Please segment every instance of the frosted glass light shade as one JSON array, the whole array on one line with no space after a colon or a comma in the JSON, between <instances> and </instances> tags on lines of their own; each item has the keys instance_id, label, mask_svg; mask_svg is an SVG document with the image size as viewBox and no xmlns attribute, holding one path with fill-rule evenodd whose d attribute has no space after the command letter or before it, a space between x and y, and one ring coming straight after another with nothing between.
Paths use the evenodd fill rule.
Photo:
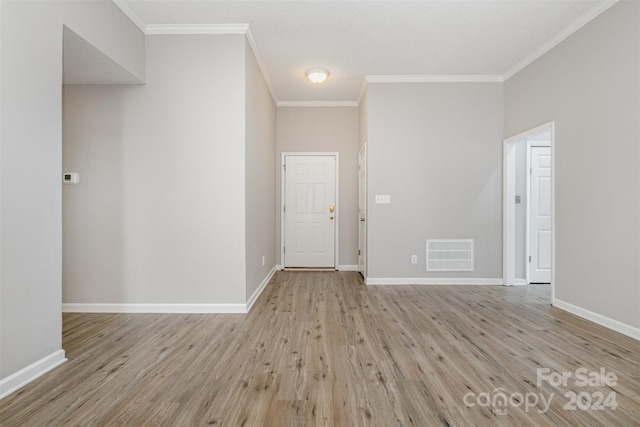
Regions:
<instances>
[{"instance_id":1,"label":"frosted glass light shade","mask_svg":"<svg viewBox=\"0 0 640 427\"><path fill-rule=\"evenodd\" d=\"M306 75L309 80L313 83L316 84L320 84L324 82L328 77L329 75L329 71L323 68L313 68L306 71Z\"/></svg>"}]
</instances>

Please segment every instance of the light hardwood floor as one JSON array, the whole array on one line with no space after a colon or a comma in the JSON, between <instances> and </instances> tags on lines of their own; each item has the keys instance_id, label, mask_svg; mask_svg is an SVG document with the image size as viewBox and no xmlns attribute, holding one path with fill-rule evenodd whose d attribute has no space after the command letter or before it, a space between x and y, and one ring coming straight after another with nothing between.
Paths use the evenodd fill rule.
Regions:
<instances>
[{"instance_id":1,"label":"light hardwood floor","mask_svg":"<svg viewBox=\"0 0 640 427\"><path fill-rule=\"evenodd\" d=\"M103 425L230 426L438 426L506 426L639 426L640 394L640 343L549 306L549 286L512 287L480 286L392 286L366 287L356 272L277 272L249 315L64 314L63 346L70 361L0 402L0 426L99 426ZM581 367L594 372L602 368L618 376L613 387L579 387L571 377L566 386L536 385L536 368L549 368L551 372L572 372ZM564 410L568 391L596 396L596 392L615 393L617 408L600 410ZM482 406L484 393L493 396L501 390L513 400L506 406ZM546 412L542 402L526 410L523 400L534 401L533 395L552 401Z\"/></svg>"}]
</instances>

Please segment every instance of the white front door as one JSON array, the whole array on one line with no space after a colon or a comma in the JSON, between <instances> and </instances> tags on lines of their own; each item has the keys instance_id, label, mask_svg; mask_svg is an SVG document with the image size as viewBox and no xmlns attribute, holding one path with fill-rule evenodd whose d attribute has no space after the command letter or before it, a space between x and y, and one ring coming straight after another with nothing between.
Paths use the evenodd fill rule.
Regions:
<instances>
[{"instance_id":1,"label":"white front door","mask_svg":"<svg viewBox=\"0 0 640 427\"><path fill-rule=\"evenodd\" d=\"M366 166L366 142L361 149L359 155L359 243L358 270L365 279L366 277L366 251L367 247L366 240L366 223L367 207Z\"/></svg>"},{"instance_id":2,"label":"white front door","mask_svg":"<svg viewBox=\"0 0 640 427\"><path fill-rule=\"evenodd\" d=\"M529 283L551 283L551 158L550 147L531 146L530 151L530 199L529 214L530 228L529 233L530 237L529 279Z\"/></svg>"},{"instance_id":3,"label":"white front door","mask_svg":"<svg viewBox=\"0 0 640 427\"><path fill-rule=\"evenodd\" d=\"M335 263L335 219L337 214L335 197L336 193L336 158L332 155L285 155L285 161L284 216L285 220L284 239L284 267L305 267L318 268L337 267Z\"/></svg>"}]
</instances>

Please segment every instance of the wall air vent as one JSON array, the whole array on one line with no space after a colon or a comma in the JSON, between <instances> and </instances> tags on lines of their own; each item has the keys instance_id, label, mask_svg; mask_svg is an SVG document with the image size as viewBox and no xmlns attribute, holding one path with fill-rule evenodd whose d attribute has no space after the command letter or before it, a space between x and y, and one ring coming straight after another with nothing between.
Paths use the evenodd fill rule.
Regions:
<instances>
[{"instance_id":1,"label":"wall air vent","mask_svg":"<svg viewBox=\"0 0 640 427\"><path fill-rule=\"evenodd\" d=\"M474 239L428 239L426 242L426 270L429 272L449 272L474 271Z\"/></svg>"}]
</instances>

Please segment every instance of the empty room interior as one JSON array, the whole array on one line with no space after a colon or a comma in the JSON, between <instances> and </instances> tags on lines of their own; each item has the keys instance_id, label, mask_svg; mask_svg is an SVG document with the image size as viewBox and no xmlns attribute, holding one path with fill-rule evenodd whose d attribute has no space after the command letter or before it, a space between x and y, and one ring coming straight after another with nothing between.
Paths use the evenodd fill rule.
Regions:
<instances>
[{"instance_id":1,"label":"empty room interior","mask_svg":"<svg viewBox=\"0 0 640 427\"><path fill-rule=\"evenodd\" d=\"M0 426L88 425L245 426L640 426L640 2L633 0L328 1L0 0L0 200Z\"/></svg>"}]
</instances>

